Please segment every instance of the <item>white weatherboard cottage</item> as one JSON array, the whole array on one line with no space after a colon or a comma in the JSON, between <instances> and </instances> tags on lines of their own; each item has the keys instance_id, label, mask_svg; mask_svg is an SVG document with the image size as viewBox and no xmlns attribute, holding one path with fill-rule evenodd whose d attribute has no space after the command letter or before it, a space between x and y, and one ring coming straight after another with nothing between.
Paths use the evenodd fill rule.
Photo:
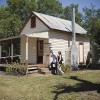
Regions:
<instances>
[{"instance_id":1,"label":"white weatherboard cottage","mask_svg":"<svg viewBox=\"0 0 100 100\"><path fill-rule=\"evenodd\" d=\"M50 50L54 50L53 51L57 56L58 51L61 51L64 61L63 61L65 64L67 52L71 45L72 41L72 26L71 21L66 20L51 16L50 16L43 14L35 12L34 13L33 11L31 16L23 28L21 32L19 37L16 38L20 38L20 53L21 63L22 63L26 60L31 64L49 64L50 60ZM82 27L77 24L75 24L76 39L76 43L78 50L78 63L84 63L86 62L87 54L88 53L90 49L90 45L89 40L83 35L86 34L86 30L82 28ZM11 55L13 59L13 53L11 53ZM12 50L11 52L13 51L13 47L12 45ZM17 37L12 37L12 39L15 38Z\"/></svg>"}]
</instances>

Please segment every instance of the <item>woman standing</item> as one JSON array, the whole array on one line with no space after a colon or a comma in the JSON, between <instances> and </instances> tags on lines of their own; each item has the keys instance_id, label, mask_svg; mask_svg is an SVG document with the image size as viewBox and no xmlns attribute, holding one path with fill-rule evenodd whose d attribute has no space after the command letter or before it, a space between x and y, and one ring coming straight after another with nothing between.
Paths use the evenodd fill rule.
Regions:
<instances>
[{"instance_id":1,"label":"woman standing","mask_svg":"<svg viewBox=\"0 0 100 100\"><path fill-rule=\"evenodd\" d=\"M62 74L64 73L61 68L62 63L63 59L62 56L61 51L58 51L57 60L57 64L58 62L57 67L57 74L63 75Z\"/></svg>"}]
</instances>

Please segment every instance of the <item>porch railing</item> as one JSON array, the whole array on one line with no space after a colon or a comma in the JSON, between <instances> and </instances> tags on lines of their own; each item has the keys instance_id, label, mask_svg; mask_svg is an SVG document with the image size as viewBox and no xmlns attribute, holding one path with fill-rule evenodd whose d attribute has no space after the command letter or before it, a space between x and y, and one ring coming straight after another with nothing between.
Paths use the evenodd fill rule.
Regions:
<instances>
[{"instance_id":1,"label":"porch railing","mask_svg":"<svg viewBox=\"0 0 100 100\"><path fill-rule=\"evenodd\" d=\"M2 64L10 63L15 62L20 62L20 55L16 55L12 57L12 56L1 57L0 62ZM12 60L12 58L13 58L13 59Z\"/></svg>"}]
</instances>

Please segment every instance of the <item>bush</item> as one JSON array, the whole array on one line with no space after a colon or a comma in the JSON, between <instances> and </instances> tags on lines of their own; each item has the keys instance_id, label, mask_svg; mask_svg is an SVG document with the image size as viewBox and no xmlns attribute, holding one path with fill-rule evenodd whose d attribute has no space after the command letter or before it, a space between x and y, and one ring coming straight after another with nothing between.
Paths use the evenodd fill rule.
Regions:
<instances>
[{"instance_id":1,"label":"bush","mask_svg":"<svg viewBox=\"0 0 100 100\"><path fill-rule=\"evenodd\" d=\"M70 72L71 70L69 65L65 65L63 64L62 63L61 68L64 73Z\"/></svg>"},{"instance_id":2,"label":"bush","mask_svg":"<svg viewBox=\"0 0 100 100\"><path fill-rule=\"evenodd\" d=\"M22 65L18 63L11 63L13 64L9 64L6 68L6 73L12 75L25 75L27 70L27 69L26 65Z\"/></svg>"}]
</instances>

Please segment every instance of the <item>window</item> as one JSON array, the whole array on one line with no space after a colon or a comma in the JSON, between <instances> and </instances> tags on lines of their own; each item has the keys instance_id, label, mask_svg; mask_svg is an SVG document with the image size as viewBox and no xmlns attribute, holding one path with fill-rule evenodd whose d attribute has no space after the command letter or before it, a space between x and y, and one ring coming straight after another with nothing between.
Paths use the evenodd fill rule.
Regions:
<instances>
[{"instance_id":1,"label":"window","mask_svg":"<svg viewBox=\"0 0 100 100\"><path fill-rule=\"evenodd\" d=\"M31 18L31 28L37 27L36 26L36 18L37 17L33 16Z\"/></svg>"}]
</instances>

